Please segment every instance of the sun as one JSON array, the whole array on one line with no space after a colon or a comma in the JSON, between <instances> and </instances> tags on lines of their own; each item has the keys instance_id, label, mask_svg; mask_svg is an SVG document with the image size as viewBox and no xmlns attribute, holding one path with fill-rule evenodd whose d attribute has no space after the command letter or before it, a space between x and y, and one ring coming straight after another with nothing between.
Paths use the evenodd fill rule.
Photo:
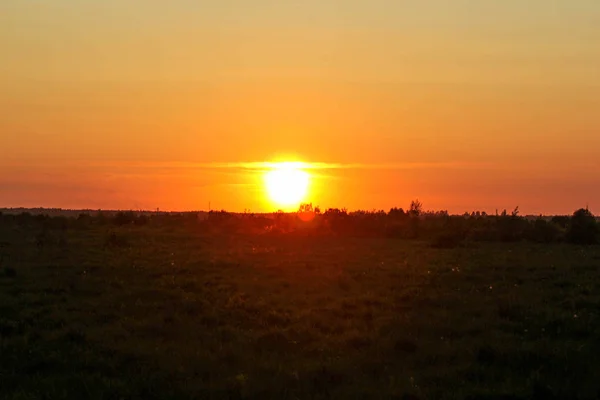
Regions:
<instances>
[{"instance_id":1,"label":"sun","mask_svg":"<svg viewBox=\"0 0 600 400\"><path fill-rule=\"evenodd\" d=\"M270 200L280 208L291 209L298 207L307 195L310 179L308 172L304 171L301 163L284 162L282 163L275 163L271 165L271 169L264 174L265 187Z\"/></svg>"}]
</instances>

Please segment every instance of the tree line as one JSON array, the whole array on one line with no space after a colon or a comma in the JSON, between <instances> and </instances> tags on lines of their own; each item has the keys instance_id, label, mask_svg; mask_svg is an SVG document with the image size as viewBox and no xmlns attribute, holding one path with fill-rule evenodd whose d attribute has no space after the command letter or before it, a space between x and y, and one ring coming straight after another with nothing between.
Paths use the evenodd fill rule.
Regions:
<instances>
[{"instance_id":1,"label":"tree line","mask_svg":"<svg viewBox=\"0 0 600 400\"><path fill-rule=\"evenodd\" d=\"M558 243L562 242L586 245L600 244L600 227L594 215L586 208L579 209L569 216L527 218L519 215L518 207L511 212L504 211L492 215L477 211L460 215L451 215L446 211L424 211L420 201L413 201L407 209L395 207L387 211L350 211L333 207L323 211L311 204L302 204L297 212L285 213L281 211L269 214L233 213L224 211L171 213L123 211L111 213L101 211L81 213L77 216L51 216L43 214L33 215L27 212L16 214L0 214L0 224L37 227L43 230L85 229L97 226L183 226L207 232L271 234L331 235L365 237L382 237L413 240L428 240L433 247L455 247L470 242L508 242L527 241L541 243Z\"/></svg>"}]
</instances>

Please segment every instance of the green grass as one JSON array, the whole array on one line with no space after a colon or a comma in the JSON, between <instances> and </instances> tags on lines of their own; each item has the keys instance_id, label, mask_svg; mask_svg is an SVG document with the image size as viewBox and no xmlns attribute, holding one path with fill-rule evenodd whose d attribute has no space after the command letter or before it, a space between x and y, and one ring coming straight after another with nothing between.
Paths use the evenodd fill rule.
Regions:
<instances>
[{"instance_id":1,"label":"green grass","mask_svg":"<svg viewBox=\"0 0 600 400\"><path fill-rule=\"evenodd\" d=\"M600 318L600 248L563 245L489 244L437 250L425 243L398 240L268 235L205 234L194 228L164 228L149 226L112 229L113 235L105 228L70 230L54 244L37 248L34 231L0 228L1 239L7 242L0 267L0 399L115 399L119 398L280 399L358 398L405 399L594 399L600 397Z\"/></svg>"}]
</instances>

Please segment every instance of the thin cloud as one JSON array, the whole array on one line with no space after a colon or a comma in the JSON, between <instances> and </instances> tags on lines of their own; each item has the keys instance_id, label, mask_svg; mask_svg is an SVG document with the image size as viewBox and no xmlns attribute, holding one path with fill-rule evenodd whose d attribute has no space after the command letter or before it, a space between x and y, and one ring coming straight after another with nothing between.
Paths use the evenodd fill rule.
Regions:
<instances>
[{"instance_id":1,"label":"thin cloud","mask_svg":"<svg viewBox=\"0 0 600 400\"><path fill-rule=\"evenodd\" d=\"M418 162L396 163L338 163L316 162L224 162L202 163L170 162L112 162L108 163L94 164L95 167L157 169L178 169L191 170L195 169L218 170L237 170L260 171L285 167L295 168L309 170L399 170L422 169L449 168L466 168L481 167L487 165L482 163L462 162Z\"/></svg>"},{"instance_id":2,"label":"thin cloud","mask_svg":"<svg viewBox=\"0 0 600 400\"><path fill-rule=\"evenodd\" d=\"M274 169L288 166L294 168L310 170L333 170L337 169L362 170L391 170L414 169L437 168L451 168L472 167L476 164L461 162L430 162L408 163L379 163L375 164L361 163L336 163L314 162L286 162L282 163L274 162L240 162L236 163L217 163L195 164L190 165L189 167L203 169L234 169L263 170Z\"/></svg>"}]
</instances>

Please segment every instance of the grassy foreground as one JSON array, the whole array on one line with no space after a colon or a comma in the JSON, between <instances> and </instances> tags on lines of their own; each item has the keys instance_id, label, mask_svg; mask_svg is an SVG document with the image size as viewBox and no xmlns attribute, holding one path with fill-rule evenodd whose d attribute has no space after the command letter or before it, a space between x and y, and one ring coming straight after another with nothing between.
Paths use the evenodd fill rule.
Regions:
<instances>
[{"instance_id":1,"label":"grassy foreground","mask_svg":"<svg viewBox=\"0 0 600 400\"><path fill-rule=\"evenodd\" d=\"M451 249L434 249L424 242L376 238L307 237L277 234L250 235L206 234L189 227L148 227L97 228L70 230L52 245L36 246L33 232L13 228L0 230L1 251L0 278L0 399L150 399L154 398L245 399L391 398L398 399L600 399L600 247L580 247L562 244L481 244Z\"/></svg>"}]
</instances>

